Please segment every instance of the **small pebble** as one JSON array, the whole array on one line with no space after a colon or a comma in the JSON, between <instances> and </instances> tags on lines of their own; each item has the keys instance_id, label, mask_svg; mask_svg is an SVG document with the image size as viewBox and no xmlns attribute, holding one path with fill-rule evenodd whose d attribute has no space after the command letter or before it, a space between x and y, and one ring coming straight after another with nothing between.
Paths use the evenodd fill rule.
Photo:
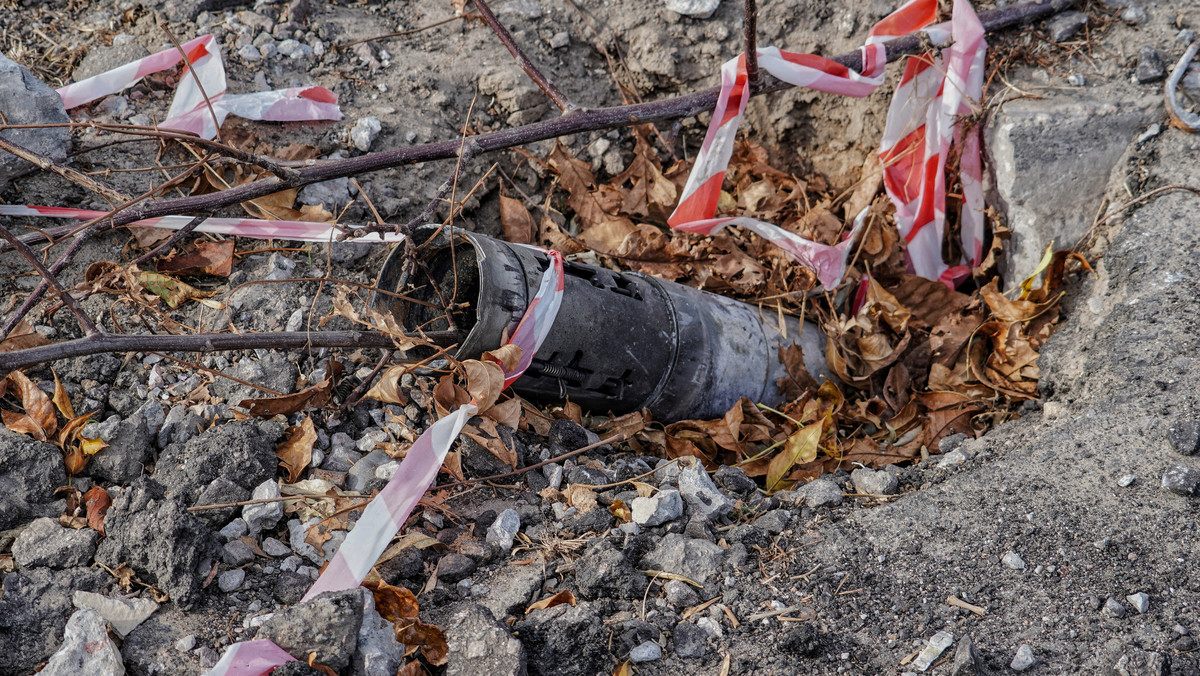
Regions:
<instances>
[{"instance_id":1,"label":"small pebble","mask_svg":"<svg viewBox=\"0 0 1200 676\"><path fill-rule=\"evenodd\" d=\"M1133 475L1123 475L1118 481L1118 485L1123 488L1131 486L1136 480L1136 477ZM1153 126L1158 126L1157 124Z\"/></svg>"},{"instance_id":2,"label":"small pebble","mask_svg":"<svg viewBox=\"0 0 1200 676\"><path fill-rule=\"evenodd\" d=\"M641 663L650 662L658 660L662 657L662 650L660 645L653 641L646 641L633 649L630 653L630 660L635 663Z\"/></svg>"},{"instance_id":3,"label":"small pebble","mask_svg":"<svg viewBox=\"0 0 1200 676\"><path fill-rule=\"evenodd\" d=\"M237 590L244 582L246 575L245 570L241 569L233 569L221 573L218 577L218 584L220 589L224 592L228 593Z\"/></svg>"},{"instance_id":4,"label":"small pebble","mask_svg":"<svg viewBox=\"0 0 1200 676\"><path fill-rule=\"evenodd\" d=\"M1126 596L1126 600L1130 603L1139 614L1145 614L1149 608L1149 595L1143 592L1139 592Z\"/></svg>"},{"instance_id":5,"label":"small pebble","mask_svg":"<svg viewBox=\"0 0 1200 676\"><path fill-rule=\"evenodd\" d=\"M1018 649L1013 659L1010 664L1011 668L1016 671L1023 671L1033 666L1036 660L1031 648L1028 644L1022 644Z\"/></svg>"},{"instance_id":6,"label":"small pebble","mask_svg":"<svg viewBox=\"0 0 1200 676\"><path fill-rule=\"evenodd\" d=\"M1146 11L1136 4L1130 4L1120 14L1121 18L1125 23L1133 25L1144 21L1147 17Z\"/></svg>"},{"instance_id":7,"label":"small pebble","mask_svg":"<svg viewBox=\"0 0 1200 676\"><path fill-rule=\"evenodd\" d=\"M190 634L179 639L174 645L175 649L183 652L188 652L194 649L196 645L196 637Z\"/></svg>"},{"instance_id":8,"label":"small pebble","mask_svg":"<svg viewBox=\"0 0 1200 676\"><path fill-rule=\"evenodd\" d=\"M1126 607L1115 599L1110 597L1106 600L1103 608L1103 612L1111 617L1118 618L1124 617L1126 613Z\"/></svg>"},{"instance_id":9,"label":"small pebble","mask_svg":"<svg viewBox=\"0 0 1200 676\"><path fill-rule=\"evenodd\" d=\"M1025 562L1019 555L1014 552L1007 552L1002 558L1002 563L1007 567L1014 570L1023 570L1026 566Z\"/></svg>"}]
</instances>

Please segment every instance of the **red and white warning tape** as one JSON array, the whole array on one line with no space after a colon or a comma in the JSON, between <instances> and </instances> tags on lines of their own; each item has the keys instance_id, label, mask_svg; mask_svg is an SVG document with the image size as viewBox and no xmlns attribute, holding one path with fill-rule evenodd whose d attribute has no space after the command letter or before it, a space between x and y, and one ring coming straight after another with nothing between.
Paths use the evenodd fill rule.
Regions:
<instances>
[{"instance_id":1,"label":"red and white warning tape","mask_svg":"<svg viewBox=\"0 0 1200 676\"><path fill-rule=\"evenodd\" d=\"M185 65L165 120L158 124L160 128L194 133L208 139L215 138L217 128L229 114L261 121L293 121L340 120L342 116L334 92L319 86L292 88L247 94L227 94L225 74L220 48L213 36L205 35L183 44L182 49L191 65L190 71ZM78 82L67 85L57 90L68 110L118 92L136 83L145 76L175 67L184 59L179 50L170 48Z\"/></svg>"},{"instance_id":2,"label":"red and white warning tape","mask_svg":"<svg viewBox=\"0 0 1200 676\"><path fill-rule=\"evenodd\" d=\"M429 427L413 444L392 479L368 505L341 546L303 600L307 600L323 592L351 589L359 585L434 481L447 453L468 420L478 409L473 401L458 408ZM521 376L552 327L562 300L564 287L563 260L559 252L547 251L551 260L536 294L519 322L512 331L507 343L522 348L521 359L516 367L505 374L504 388ZM220 661L206 676L258 676L293 658L268 639L233 644L228 648Z\"/></svg>"},{"instance_id":3,"label":"red and white warning tape","mask_svg":"<svg viewBox=\"0 0 1200 676\"><path fill-rule=\"evenodd\" d=\"M253 219L247 218L207 218L196 228L196 232L249 237L263 239L284 239L298 241L327 242L334 241L348 229L352 230L354 226L339 226L335 224L319 222ZM0 215L27 216L89 220L107 215L104 211L25 205L0 205ZM169 229L181 229L193 219L186 216L164 216L132 222L128 225ZM403 235L396 233L373 233L361 237L345 240L352 242L381 243L403 241Z\"/></svg>"},{"instance_id":4,"label":"red and white warning tape","mask_svg":"<svg viewBox=\"0 0 1200 676\"><path fill-rule=\"evenodd\" d=\"M873 27L862 50L863 70L860 74L824 57L786 52L770 46L757 50L759 67L780 80L802 87L855 97L870 95L883 81L886 58L885 41L923 28L937 44L954 37L946 75L933 68L927 81L902 80L890 109L881 157L885 160L888 193L897 206L901 230L910 244L910 260L917 274L936 279L949 267L940 261L940 245L944 223L945 163L951 141L961 142L964 192L963 246L976 264L982 249L983 230L981 172L977 131L958 133L955 120L981 92L984 49L982 28L967 0L956 0L950 30L943 24L931 26L937 14L937 0L911 0ZM722 87L713 117L678 206L667 222L676 229L712 235L728 225L744 226L780 246L802 264L814 270L825 289L835 287L844 276L846 256L864 220L860 217L841 243L832 246L810 241L775 225L748 218L715 218L721 187L748 98L748 80L743 53L722 66ZM927 116L936 116L926 145ZM901 151L891 151L901 138L909 140ZM955 95L943 95L943 80L950 85ZM912 212L914 203L926 211ZM935 100L937 112L927 112Z\"/></svg>"}]
</instances>

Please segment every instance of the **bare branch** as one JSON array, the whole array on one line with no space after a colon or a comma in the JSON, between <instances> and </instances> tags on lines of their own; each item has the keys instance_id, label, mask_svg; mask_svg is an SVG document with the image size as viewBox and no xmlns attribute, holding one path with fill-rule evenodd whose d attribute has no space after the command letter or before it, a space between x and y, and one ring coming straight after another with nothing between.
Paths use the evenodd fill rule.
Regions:
<instances>
[{"instance_id":1,"label":"bare branch","mask_svg":"<svg viewBox=\"0 0 1200 676\"><path fill-rule=\"evenodd\" d=\"M130 198L114 188L90 176L72 168L63 166L43 156L0 137L0 150L13 154L35 165L43 170L51 171L74 183L103 197L113 206L130 200Z\"/></svg>"},{"instance_id":2,"label":"bare branch","mask_svg":"<svg viewBox=\"0 0 1200 676\"><path fill-rule=\"evenodd\" d=\"M551 100L561 112L566 113L576 110L577 106L570 101L566 95L544 76L523 51L508 31L498 20L484 0L472 0L485 23L493 30L504 45L529 77Z\"/></svg>"},{"instance_id":3,"label":"bare branch","mask_svg":"<svg viewBox=\"0 0 1200 676\"><path fill-rule=\"evenodd\" d=\"M758 80L759 74L757 60L756 35L757 15L756 0L745 0L744 34L745 48L745 61L747 77L747 82L752 85Z\"/></svg>"},{"instance_id":4,"label":"bare branch","mask_svg":"<svg viewBox=\"0 0 1200 676\"><path fill-rule=\"evenodd\" d=\"M35 252L27 245L14 236L6 227L0 226L0 236L9 242L41 276L44 282L51 286L67 308L73 314L83 330L90 336L100 334L99 330L78 303L62 286L55 275L46 268L38 258Z\"/></svg>"}]
</instances>

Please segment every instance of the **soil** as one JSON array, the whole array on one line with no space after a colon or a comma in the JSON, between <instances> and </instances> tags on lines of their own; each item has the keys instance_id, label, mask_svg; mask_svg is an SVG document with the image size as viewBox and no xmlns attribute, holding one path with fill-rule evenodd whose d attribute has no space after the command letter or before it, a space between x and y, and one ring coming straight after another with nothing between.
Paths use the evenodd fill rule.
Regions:
<instances>
[{"instance_id":1,"label":"soil","mask_svg":"<svg viewBox=\"0 0 1200 676\"><path fill-rule=\"evenodd\" d=\"M448 545L478 539L497 513L513 507L552 563L510 608L489 609L502 627L484 652L514 635L525 645L520 668L495 655L498 673L610 673L646 640L661 643L663 658L633 665L637 674L899 674L913 669L912 656L942 629L956 640L928 674L1007 674L1020 645L1032 648L1034 674L1200 674L1194 633L1200 631L1199 496L1185 497L1160 488L1164 470L1200 464L1172 445L1173 431L1200 420L1197 308L1200 291L1191 254L1200 246L1195 194L1167 190L1108 219L1083 251L1096 269L1069 284L1061 327L1041 354L1041 399L980 438L951 443L918 464L894 469L900 493L888 498L851 497L832 507L723 489L739 501L736 513L705 521L695 513L634 536L616 528L607 511L562 515L538 494L548 481L536 471L506 487L472 490L447 504L452 520L430 508L418 525ZM357 156L348 131L369 115L383 124L372 149L403 147L552 118L558 114L482 23L461 20L352 48L334 48L351 40L427 26L456 16L451 2L265 3L210 2L28 5L0 0L5 52L57 87L163 48L162 18L182 41L210 30L223 45L230 93L318 83L337 93L346 119L327 123L256 123L230 118L224 133L256 137L264 149L310 143L322 155ZM263 392L160 357L138 354L79 358L27 371L45 389L58 377L79 409L135 423L176 408L202 383L219 399L153 431L129 472L88 473L71 481L81 492L100 484L113 491L125 528L164 528L148 540L109 538L94 557L111 568L125 562L172 597L120 646L128 674L198 674L231 642L254 637L250 618L295 604L308 574L262 556L248 565L246 585L229 594L195 570L222 557L217 532L240 512L221 511L193 519L183 507L220 502L222 485L236 501L275 476L273 446L287 421L235 422L227 405ZM510 0L493 8L534 62L579 106L598 107L689 92L716 84L720 64L742 48L742 7L728 0L705 20L680 16L654 0ZM1166 186L1200 186L1197 137L1168 125L1156 88L1133 80L1141 47L1154 46L1172 62L1182 53L1180 30L1199 30L1200 8L1147 3L1144 20L1122 22L1120 8L1088 2L1089 28L1067 45L1052 46L1042 25L991 39L1012 61L989 90L989 102L1033 97L1052 110L1081 96L1110 101L1145 100L1160 133L1134 137L1092 204L1116 205ZM299 248L278 242L239 259L228 282L206 284L228 311L191 304L166 316L142 316L149 326L281 331L297 311L312 328L330 309L330 293L314 283L245 284L254 280L330 276L369 284L389 252L385 247L340 245ZM891 91L887 86L859 101L794 89L751 100L742 132L772 150L778 166L848 189L878 144ZM31 673L59 647L73 589L113 591L113 581L96 566L32 566L9 573L0 596L0 673ZM766 2L759 17L760 44L829 55L853 50L891 3ZM462 550L478 569L424 589L438 557L431 549L393 579L418 591L424 620L444 623L450 635L480 619L462 605L497 595L523 553ZM346 201L362 191L385 219L403 222L421 211L455 169L451 160L375 172L329 188ZM720 600L688 621L663 584L637 571L647 552L678 536L723 548L695 601ZM316 382L329 351L261 352L201 357L200 365L282 393ZM381 407L368 399L348 412L314 411L324 455L333 456L338 432L355 441L398 414L419 430L430 418L423 405ZM551 184L523 152L544 158L553 144L546 141L476 159L462 168L457 190L466 191L495 167L538 205ZM659 459L605 447L564 466L566 484L622 481L654 468ZM96 197L52 175L30 174L0 189L4 202L106 208ZM623 129L559 139L602 173L617 174L632 155L633 137ZM128 233L119 231L90 243L62 275L67 286L81 283L91 262L136 258ZM146 166L157 149L142 143L115 145L77 156L72 165L86 171ZM458 223L479 232L500 234L498 182L486 179L467 201ZM169 102L169 81L154 78L128 93L129 113L161 119ZM0 564L33 518L61 515L65 502L47 493L0 533ZM36 280L12 253L0 255L0 300L26 294ZM245 45L278 45L285 37L324 53L249 62L237 54ZM679 157L696 150L709 117L659 127ZM521 434L514 443L527 465L583 443ZM46 316L42 307L29 318L56 341L81 335L66 311ZM523 613L526 603L571 588L582 602L572 611ZM142 319L98 294L83 305L133 331ZM117 187L138 194L163 175L132 172L105 175ZM359 379L369 374L377 356L367 350L344 353ZM704 617L706 627L698 656L680 655L685 638ZM960 664L955 652L969 638L980 653L975 672ZM371 218L365 200L353 200L340 217L348 223ZM91 129L75 133L76 150L113 140ZM264 532L301 551L288 532L288 515ZM480 668L454 648L445 674ZM94 105L71 114L76 119L114 120ZM2 437L0 469L21 444ZM754 520L771 513L784 524L773 532ZM592 576L607 560L615 571L600 584ZM584 481L590 459L607 480ZM848 493L857 492L846 473L831 478ZM300 20L260 40L291 13ZM1109 598L1123 606L1121 618L1103 610ZM623 496L619 488L599 494L606 505ZM1148 594L1144 613L1126 596ZM950 596L979 608L979 613L946 602ZM568 625L580 644L561 646ZM793 608L752 622L752 615ZM189 635L196 648L176 648Z\"/></svg>"}]
</instances>

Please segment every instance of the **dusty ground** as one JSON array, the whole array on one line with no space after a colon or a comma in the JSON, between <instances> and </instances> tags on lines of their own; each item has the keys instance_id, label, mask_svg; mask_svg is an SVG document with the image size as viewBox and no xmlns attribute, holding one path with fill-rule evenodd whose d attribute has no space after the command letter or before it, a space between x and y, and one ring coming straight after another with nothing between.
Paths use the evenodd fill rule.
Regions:
<instances>
[{"instance_id":1,"label":"dusty ground","mask_svg":"<svg viewBox=\"0 0 1200 676\"><path fill-rule=\"evenodd\" d=\"M1197 347L1196 195L1170 190L1108 220L1084 252L1099 262L1070 286L1062 327L1041 355L1042 397L1024 416L914 466L896 469L901 496L815 507L804 498L766 499L730 478L716 481L739 509L707 519L693 506L673 521L635 533L618 528L607 510L566 514L538 496L553 474L532 472L509 489L476 490L450 505L461 524L430 511L418 525L458 551L433 549L391 564L388 580L421 592L434 570L442 581L419 595L423 618L446 629L452 649L445 673L608 673L648 641L661 645L662 657L634 665L635 673L794 673L898 674L911 669L911 655L942 629L956 639L931 674L1008 673L1019 646L1029 645L1037 674L1200 674L1194 632L1200 631L1196 501L1161 489L1165 469L1198 464L1171 447L1169 430L1197 424L1200 374L1191 355ZM172 598L119 646L128 674L199 673L226 645L255 635L250 619L295 604L320 558L294 556L232 558L221 530L238 514L231 510L190 516L184 507L243 498L275 473L273 449L285 426L279 421L231 423L228 409L179 407L198 383L190 369L140 355L77 359L54 367L80 410L100 406L103 420L115 415L129 462L96 460L73 484L82 491L97 483L119 494L108 538L76 562L34 561L7 575L0 601L0 673L29 674L59 649L74 589L116 593L112 576L90 563L128 564ZM351 156L348 131L360 117L376 116L383 125L373 150L451 138L467 123L477 133L556 114L481 24L457 22L345 52L331 46L358 38L423 26L454 15L450 3L315 4L290 27L287 6L186 2L165 5L0 7L9 55L20 42L28 64L50 47L34 27L62 46L40 75L78 79L162 48L152 12L160 12L182 39L210 29L222 40L232 92L316 83L338 92L346 119L338 123L268 125L232 121L273 148L297 141ZM1171 185L1200 186L1199 139L1167 125L1157 85L1133 81L1141 47L1154 46L1172 63L1183 52L1179 31L1200 25L1196 7L1145 4L1145 18L1127 24L1116 9L1089 2L1090 36L1044 52L1044 67L1021 59L992 84L993 120L1003 120L1004 106L1044 116L1045 147L1083 128L1117 149L1108 166L1089 167L1084 190L1065 189L1057 198L1089 224L1100 207ZM643 1L567 2L515 0L495 5L502 22L575 102L589 107L621 103L615 79L646 100L712 85L720 63L741 48L741 9L727 0L710 19L687 18ZM880 136L889 90L859 101L794 90L753 100L743 129L796 171L822 173L836 186L850 185ZM791 0L762 8L761 43L830 55L852 49L891 4L838 5ZM242 287L229 297L234 322L248 330L281 329L297 309L307 321L328 311L314 284ZM444 161L358 178L385 218L405 220L422 208L453 169ZM283 392L322 366L321 353L258 354L206 358L204 365ZM324 455L357 461L354 445L387 425L380 407L368 401L342 417L316 413ZM264 252L242 258L218 298L245 281L267 277L318 277L327 270L323 247L310 253ZM53 453L0 430L0 480L65 484ZM564 484L607 484L650 471L658 460L604 448L562 468ZM83 191L48 176L29 176L3 189L5 202L103 207ZM34 518L61 515L64 503L44 493L1 511L0 562ZM620 172L633 145L627 131L564 139L601 172ZM466 166L461 183L469 186L495 162L537 204L548 184L518 153L501 153ZM511 507L535 548L510 554L483 545L489 519ZM334 246L328 272L368 283L387 251ZM123 145L79 157L74 166L86 169L143 167L153 152L145 145ZM582 431L564 425L549 437L520 439L527 464L582 444ZM498 232L497 182L488 181L462 214L465 226ZM65 277L76 284L90 261L132 259L122 233L91 245ZM32 288L19 259L0 256L0 291L5 298ZM122 116L161 115L166 106L165 85L151 84ZM238 53L248 44L265 54L290 37L320 53L249 61ZM564 588L574 590L580 604L525 613L526 604ZM672 567L703 584L699 591L637 572ZM219 559L219 571L245 570L245 581L226 592L205 576ZM345 182L308 196L338 209L355 194ZM195 309L174 316L187 325L220 327L226 315ZM661 128L695 148L705 119ZM275 537L301 555L300 543L289 539L288 514L254 536ZM217 378L210 393L229 403L255 391ZM108 178L132 192L161 177L126 172ZM60 339L78 334L62 311L41 330ZM975 672L954 656L968 635L980 654ZM556 546L547 568L510 564ZM600 493L601 504L635 498L618 486ZM1120 115L1080 115L1097 102L1115 105ZM997 210L1042 208L993 196ZM417 428L429 419L419 406L402 412ZM107 312L111 300L97 296L86 304L92 313ZM86 131L75 138L76 149L106 140ZM369 213L357 199L344 220L363 220ZM982 615L946 603L951 595L983 609ZM360 655L343 673L370 673ZM650 480L668 490L674 477L665 471ZM1060 240L1080 237L1065 218ZM29 375L52 388L49 368ZM1011 44L1043 44L1028 31ZM1016 197L1049 199L1033 186ZM1127 595L1149 595L1143 613ZM783 617L748 618L785 607ZM314 611L299 622L332 621ZM526 149L544 157L549 142ZM59 53L83 56L75 67ZM832 479L853 490L847 474Z\"/></svg>"}]
</instances>

